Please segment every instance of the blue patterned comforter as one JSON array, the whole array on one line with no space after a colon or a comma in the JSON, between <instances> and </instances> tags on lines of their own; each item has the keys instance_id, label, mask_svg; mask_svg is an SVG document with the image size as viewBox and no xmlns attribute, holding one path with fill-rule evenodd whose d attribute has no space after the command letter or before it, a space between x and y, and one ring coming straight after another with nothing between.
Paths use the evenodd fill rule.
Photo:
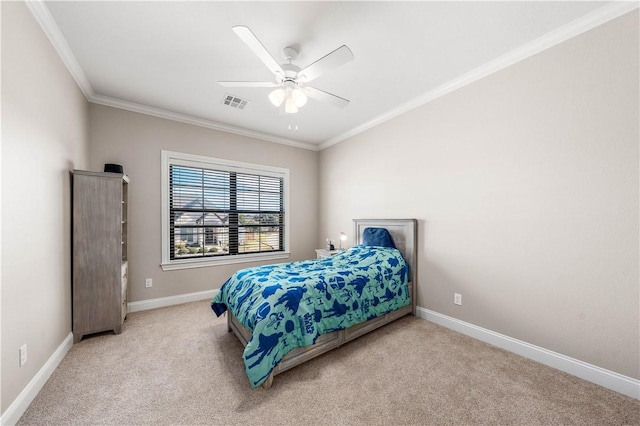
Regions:
<instances>
[{"instance_id":1,"label":"blue patterned comforter","mask_svg":"<svg viewBox=\"0 0 640 426\"><path fill-rule=\"evenodd\" d=\"M243 353L246 373L253 388L261 385L286 354L297 347L312 345L319 335L355 325L406 306L410 303L408 288L408 267L400 252L396 249L370 246L357 246L327 258L256 267L240 270L227 280L211 303L213 311L219 316L229 308L241 324L253 333Z\"/></svg>"}]
</instances>

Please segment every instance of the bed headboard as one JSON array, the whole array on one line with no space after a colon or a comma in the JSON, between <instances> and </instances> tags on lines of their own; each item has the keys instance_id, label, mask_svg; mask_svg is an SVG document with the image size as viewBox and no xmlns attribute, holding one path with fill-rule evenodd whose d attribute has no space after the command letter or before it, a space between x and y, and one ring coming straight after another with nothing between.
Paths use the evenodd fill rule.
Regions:
<instances>
[{"instance_id":1,"label":"bed headboard","mask_svg":"<svg viewBox=\"0 0 640 426\"><path fill-rule=\"evenodd\" d=\"M402 254L410 269L410 277L409 275L412 303L412 310L415 316L417 281L417 219L354 219L354 241L355 245L361 244L364 229L370 227L385 228L390 233L397 248Z\"/></svg>"}]
</instances>

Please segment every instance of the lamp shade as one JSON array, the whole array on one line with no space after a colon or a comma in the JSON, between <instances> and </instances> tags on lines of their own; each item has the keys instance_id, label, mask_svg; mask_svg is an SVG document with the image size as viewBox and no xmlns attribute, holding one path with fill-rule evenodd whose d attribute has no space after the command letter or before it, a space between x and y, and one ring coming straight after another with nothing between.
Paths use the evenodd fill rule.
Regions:
<instances>
[{"instance_id":1,"label":"lamp shade","mask_svg":"<svg viewBox=\"0 0 640 426\"><path fill-rule=\"evenodd\" d=\"M307 97L302 90L298 89L294 89L291 93L291 97L292 97L297 107L301 107L305 105L307 101Z\"/></svg>"},{"instance_id":2,"label":"lamp shade","mask_svg":"<svg viewBox=\"0 0 640 426\"><path fill-rule=\"evenodd\" d=\"M339 250L342 251L343 249L342 245L343 241L346 241L347 237L347 235L343 232L340 233L340 239Z\"/></svg>"},{"instance_id":3,"label":"lamp shade","mask_svg":"<svg viewBox=\"0 0 640 426\"><path fill-rule=\"evenodd\" d=\"M274 106L278 107L281 105L285 98L285 92L282 88L278 88L270 93L269 95L269 99Z\"/></svg>"},{"instance_id":4,"label":"lamp shade","mask_svg":"<svg viewBox=\"0 0 640 426\"><path fill-rule=\"evenodd\" d=\"M293 98L288 96L285 102L285 112L288 113L296 113L298 112L298 108Z\"/></svg>"}]
</instances>

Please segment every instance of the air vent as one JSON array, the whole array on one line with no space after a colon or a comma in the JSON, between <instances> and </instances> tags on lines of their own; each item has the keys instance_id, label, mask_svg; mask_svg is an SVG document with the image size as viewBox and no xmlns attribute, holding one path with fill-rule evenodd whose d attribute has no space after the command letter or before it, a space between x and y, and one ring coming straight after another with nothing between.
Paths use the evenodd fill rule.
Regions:
<instances>
[{"instance_id":1,"label":"air vent","mask_svg":"<svg viewBox=\"0 0 640 426\"><path fill-rule=\"evenodd\" d=\"M249 101L238 97L229 94L225 94L224 98L223 99L223 104L235 108L243 110Z\"/></svg>"}]
</instances>

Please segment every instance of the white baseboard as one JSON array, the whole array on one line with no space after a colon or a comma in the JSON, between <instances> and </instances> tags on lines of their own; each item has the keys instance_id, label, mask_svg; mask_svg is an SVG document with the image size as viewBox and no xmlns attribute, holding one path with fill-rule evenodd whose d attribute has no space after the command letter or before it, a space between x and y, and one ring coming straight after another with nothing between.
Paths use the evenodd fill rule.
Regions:
<instances>
[{"instance_id":1,"label":"white baseboard","mask_svg":"<svg viewBox=\"0 0 640 426\"><path fill-rule=\"evenodd\" d=\"M416 315L421 318L469 336L557 369L567 373L636 399L640 401L640 381L566 356L492 331L418 306L416 310ZM15 425L73 345L73 336L71 332L4 413L0 417L0 425ZM217 294L218 289L128 303L129 312L135 312L202 300L211 299Z\"/></svg>"},{"instance_id":2,"label":"white baseboard","mask_svg":"<svg viewBox=\"0 0 640 426\"><path fill-rule=\"evenodd\" d=\"M417 306L416 315L421 318L501 348L596 384L636 399L640 400L640 381L578 360L492 331L427 309Z\"/></svg>"},{"instance_id":3,"label":"white baseboard","mask_svg":"<svg viewBox=\"0 0 640 426\"><path fill-rule=\"evenodd\" d=\"M165 297L132 302L128 303L128 312L135 312L158 308L191 302L209 299L213 299L219 290L215 289L216 290L210 290Z\"/></svg>"},{"instance_id":4,"label":"white baseboard","mask_svg":"<svg viewBox=\"0 0 640 426\"><path fill-rule=\"evenodd\" d=\"M12 425L16 424L45 384L55 370L73 345L73 334L70 333L38 372L8 408L1 416L0 424L5 425Z\"/></svg>"},{"instance_id":5,"label":"white baseboard","mask_svg":"<svg viewBox=\"0 0 640 426\"><path fill-rule=\"evenodd\" d=\"M34 399L70 349L73 344L73 335L71 332L38 372L8 408L0 417L0 425L13 425L18 422L20 418ZM134 302L128 303L128 312L135 312L202 300L211 299L217 294L218 289L205 291Z\"/></svg>"}]
</instances>

